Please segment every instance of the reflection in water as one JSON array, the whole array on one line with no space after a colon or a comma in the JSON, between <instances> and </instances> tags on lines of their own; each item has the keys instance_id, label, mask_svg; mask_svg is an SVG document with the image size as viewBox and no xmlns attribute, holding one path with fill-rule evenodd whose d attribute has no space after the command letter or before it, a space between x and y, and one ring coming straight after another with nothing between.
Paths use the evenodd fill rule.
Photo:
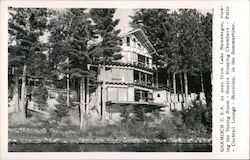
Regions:
<instances>
[{"instance_id":1,"label":"reflection in water","mask_svg":"<svg viewBox=\"0 0 250 160\"><path fill-rule=\"evenodd\" d=\"M211 152L212 148L211 144L160 144L155 143L153 144L9 144L8 148L10 153L11 152Z\"/></svg>"}]
</instances>

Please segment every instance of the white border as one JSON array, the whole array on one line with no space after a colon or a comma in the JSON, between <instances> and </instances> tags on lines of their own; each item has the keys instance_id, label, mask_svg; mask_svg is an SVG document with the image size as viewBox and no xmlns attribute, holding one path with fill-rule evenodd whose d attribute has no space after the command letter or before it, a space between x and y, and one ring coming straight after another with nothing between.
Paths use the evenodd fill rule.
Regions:
<instances>
[{"instance_id":1,"label":"white border","mask_svg":"<svg viewBox=\"0 0 250 160\"><path fill-rule=\"evenodd\" d=\"M249 3L247 0L241 1L26 1L18 1L1 1L1 26L1 35L0 73L1 77L0 82L0 96L1 114L0 118L1 126L1 147L0 159L191 159L215 159L227 159L249 158L249 77L249 18ZM7 13L8 6L19 7L37 7L60 8L76 7L89 8L172 8L214 8L213 33L213 113L213 152L200 153L196 152L187 153L183 152L176 153L178 152L153 153L149 152L139 153L109 152L67 153L66 152L60 153L48 153L44 152L38 153L30 152L20 153L7 153L8 132L7 127L8 127L7 118L8 120L7 97L8 94L7 89L7 69L8 65L7 54L7 44L8 40L7 29L8 11ZM219 153L219 146L218 135L219 128L218 124L219 120L218 110L217 106L219 101L218 95L220 87L218 83L219 70L217 69L219 57L219 14L221 5L229 5L231 8L232 19L234 19L236 24L236 54L238 55L236 61L236 69L237 73L236 84L237 121L240 122L237 127L239 133L237 141L237 148L234 153Z\"/></svg>"}]
</instances>

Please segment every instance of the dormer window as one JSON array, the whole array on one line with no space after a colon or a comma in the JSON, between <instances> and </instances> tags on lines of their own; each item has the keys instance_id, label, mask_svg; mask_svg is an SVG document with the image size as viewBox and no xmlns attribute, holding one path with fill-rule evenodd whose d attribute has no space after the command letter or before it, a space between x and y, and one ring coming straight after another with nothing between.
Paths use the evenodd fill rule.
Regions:
<instances>
[{"instance_id":1,"label":"dormer window","mask_svg":"<svg viewBox=\"0 0 250 160\"><path fill-rule=\"evenodd\" d=\"M130 37L126 37L126 40L127 46L130 46Z\"/></svg>"}]
</instances>

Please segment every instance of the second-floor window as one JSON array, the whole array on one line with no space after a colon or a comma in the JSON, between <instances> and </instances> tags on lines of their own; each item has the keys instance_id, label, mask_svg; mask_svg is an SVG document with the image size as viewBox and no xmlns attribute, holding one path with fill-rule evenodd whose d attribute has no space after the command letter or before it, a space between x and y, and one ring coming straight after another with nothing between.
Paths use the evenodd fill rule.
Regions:
<instances>
[{"instance_id":1,"label":"second-floor window","mask_svg":"<svg viewBox=\"0 0 250 160\"><path fill-rule=\"evenodd\" d=\"M148 67L149 65L149 57L148 57L138 54L138 63L139 65Z\"/></svg>"},{"instance_id":2,"label":"second-floor window","mask_svg":"<svg viewBox=\"0 0 250 160\"><path fill-rule=\"evenodd\" d=\"M138 56L138 63L139 65L143 65L144 67L145 63L145 56L140 55L139 53Z\"/></svg>"},{"instance_id":3,"label":"second-floor window","mask_svg":"<svg viewBox=\"0 0 250 160\"><path fill-rule=\"evenodd\" d=\"M152 85L152 75L142 72L135 70L134 71L134 83L140 83L141 85L141 83L150 85L151 83Z\"/></svg>"},{"instance_id":4,"label":"second-floor window","mask_svg":"<svg viewBox=\"0 0 250 160\"><path fill-rule=\"evenodd\" d=\"M130 46L130 37L126 37L126 42L127 46Z\"/></svg>"}]
</instances>

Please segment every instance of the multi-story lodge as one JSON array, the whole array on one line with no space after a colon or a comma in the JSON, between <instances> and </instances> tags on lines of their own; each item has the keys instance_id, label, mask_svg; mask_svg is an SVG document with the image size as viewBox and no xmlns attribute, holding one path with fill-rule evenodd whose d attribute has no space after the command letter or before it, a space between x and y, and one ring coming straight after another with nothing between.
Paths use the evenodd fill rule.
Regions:
<instances>
[{"instance_id":1,"label":"multi-story lodge","mask_svg":"<svg viewBox=\"0 0 250 160\"><path fill-rule=\"evenodd\" d=\"M166 95L162 97L167 97L165 92L160 91L157 82L157 78L154 74L155 67L154 62L158 55L153 46L148 39L144 32L140 29L136 29L125 34L121 36L122 40L122 49L121 53L123 57L121 59L110 62L106 62L104 67L102 63L102 68L97 78L99 86L97 88L94 92L90 94L90 106L97 106L99 112L103 117L106 112L110 114L117 112L124 107L129 107L133 106L135 107L139 105L144 107L146 111L159 110L162 108L167 107L166 103L166 99L161 97L163 93ZM95 38L100 39L98 36Z\"/></svg>"},{"instance_id":2,"label":"multi-story lodge","mask_svg":"<svg viewBox=\"0 0 250 160\"><path fill-rule=\"evenodd\" d=\"M65 89L60 89L56 87L48 87L48 96L47 105L53 107L57 102L58 95L62 94L66 96L67 92L71 98L74 97L80 101L81 97L85 101L85 111L87 114L91 112L96 114L103 119L104 118L112 118L124 109L130 107L143 107L144 112L150 112L154 110L163 111L162 113L166 113L174 108L178 110L183 109L183 103L185 103L196 98L196 95L190 95L184 99L181 94L174 94L168 86L163 86L158 84L157 68L155 63L159 56L145 34L141 29L136 29L121 36L122 42L121 46L122 50L120 54L124 57L120 58L122 59L105 62L105 64L96 62L90 65L89 69L99 68L95 87L89 87L93 84L87 84L85 90L84 97L82 97L76 92L76 87ZM94 47L103 40L100 35L96 35L93 40L89 42L89 47ZM28 109L32 110L37 107L33 103L29 103ZM29 83L39 81L35 78L30 77ZM9 109L13 108L10 105ZM74 83L71 84L75 87Z\"/></svg>"}]
</instances>

